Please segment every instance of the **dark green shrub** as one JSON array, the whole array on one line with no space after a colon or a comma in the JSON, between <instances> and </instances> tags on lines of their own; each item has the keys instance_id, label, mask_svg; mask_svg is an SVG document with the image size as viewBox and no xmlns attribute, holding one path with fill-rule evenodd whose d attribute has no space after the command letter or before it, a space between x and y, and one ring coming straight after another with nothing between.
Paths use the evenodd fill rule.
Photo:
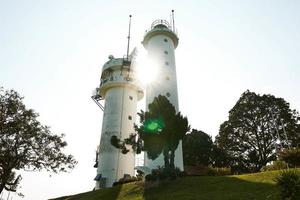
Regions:
<instances>
[{"instance_id":1,"label":"dark green shrub","mask_svg":"<svg viewBox=\"0 0 300 200\"><path fill-rule=\"evenodd\" d=\"M119 179L119 181L113 183L113 186L120 185L131 182L139 181L143 179L139 177L131 177L129 178L123 178Z\"/></svg>"},{"instance_id":2,"label":"dark green shrub","mask_svg":"<svg viewBox=\"0 0 300 200\"><path fill-rule=\"evenodd\" d=\"M178 177L182 177L184 176L184 172L180 171L180 169L178 168L170 168L160 167L156 169L153 169L151 174L146 175L145 180L146 178L146 181L166 180L174 180Z\"/></svg>"},{"instance_id":3,"label":"dark green shrub","mask_svg":"<svg viewBox=\"0 0 300 200\"><path fill-rule=\"evenodd\" d=\"M279 153L279 159L284 161L290 165L292 167L299 167L300 165L300 148L292 148L288 149L285 149Z\"/></svg>"},{"instance_id":4,"label":"dark green shrub","mask_svg":"<svg viewBox=\"0 0 300 200\"><path fill-rule=\"evenodd\" d=\"M212 176L222 176L231 175L232 173L231 174L231 169L229 168L223 167L225 168L217 168L209 167L207 173L207 175Z\"/></svg>"},{"instance_id":5,"label":"dark green shrub","mask_svg":"<svg viewBox=\"0 0 300 200\"><path fill-rule=\"evenodd\" d=\"M261 171L267 171L280 170L287 169L287 163L283 161L279 160L275 160L277 161L274 161L271 165L265 166L261 168Z\"/></svg>"},{"instance_id":6,"label":"dark green shrub","mask_svg":"<svg viewBox=\"0 0 300 200\"><path fill-rule=\"evenodd\" d=\"M275 182L279 185L281 192L281 198L284 200L288 199L289 200L299 200L300 198L300 172L293 169L289 169L291 170L284 170L275 178Z\"/></svg>"},{"instance_id":7,"label":"dark green shrub","mask_svg":"<svg viewBox=\"0 0 300 200\"><path fill-rule=\"evenodd\" d=\"M142 180L145 174L143 174L145 173L140 170L137 170L137 174L136 177L141 180Z\"/></svg>"},{"instance_id":8,"label":"dark green shrub","mask_svg":"<svg viewBox=\"0 0 300 200\"><path fill-rule=\"evenodd\" d=\"M181 171L178 173L178 177L183 177L187 176L186 172L185 171Z\"/></svg>"},{"instance_id":9,"label":"dark green shrub","mask_svg":"<svg viewBox=\"0 0 300 200\"><path fill-rule=\"evenodd\" d=\"M152 174L149 174L145 176L145 180L148 181L156 181L157 180L157 176Z\"/></svg>"},{"instance_id":10,"label":"dark green shrub","mask_svg":"<svg viewBox=\"0 0 300 200\"><path fill-rule=\"evenodd\" d=\"M145 181L152 181L152 174L147 174L145 177Z\"/></svg>"}]
</instances>

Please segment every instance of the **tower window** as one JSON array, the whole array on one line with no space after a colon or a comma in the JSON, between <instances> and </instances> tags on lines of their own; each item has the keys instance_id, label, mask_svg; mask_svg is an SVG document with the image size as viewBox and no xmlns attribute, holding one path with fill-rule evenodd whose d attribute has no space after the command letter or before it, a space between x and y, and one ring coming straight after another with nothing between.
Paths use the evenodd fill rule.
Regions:
<instances>
[{"instance_id":1,"label":"tower window","mask_svg":"<svg viewBox=\"0 0 300 200\"><path fill-rule=\"evenodd\" d=\"M166 94L167 97L170 97L171 95L168 91Z\"/></svg>"},{"instance_id":2,"label":"tower window","mask_svg":"<svg viewBox=\"0 0 300 200\"><path fill-rule=\"evenodd\" d=\"M129 120L132 120L132 116L130 114L128 117Z\"/></svg>"},{"instance_id":3,"label":"tower window","mask_svg":"<svg viewBox=\"0 0 300 200\"><path fill-rule=\"evenodd\" d=\"M133 97L131 96L128 97L130 98L128 99L133 100Z\"/></svg>"},{"instance_id":4,"label":"tower window","mask_svg":"<svg viewBox=\"0 0 300 200\"><path fill-rule=\"evenodd\" d=\"M170 63L166 61L165 64L166 65L168 66L169 64Z\"/></svg>"},{"instance_id":5,"label":"tower window","mask_svg":"<svg viewBox=\"0 0 300 200\"><path fill-rule=\"evenodd\" d=\"M168 41L165 37L164 42L168 42Z\"/></svg>"},{"instance_id":6,"label":"tower window","mask_svg":"<svg viewBox=\"0 0 300 200\"><path fill-rule=\"evenodd\" d=\"M93 179L96 181L100 181L101 177L102 179L102 174L97 174L95 178Z\"/></svg>"},{"instance_id":7,"label":"tower window","mask_svg":"<svg viewBox=\"0 0 300 200\"><path fill-rule=\"evenodd\" d=\"M164 54L168 55L168 51L164 51Z\"/></svg>"}]
</instances>

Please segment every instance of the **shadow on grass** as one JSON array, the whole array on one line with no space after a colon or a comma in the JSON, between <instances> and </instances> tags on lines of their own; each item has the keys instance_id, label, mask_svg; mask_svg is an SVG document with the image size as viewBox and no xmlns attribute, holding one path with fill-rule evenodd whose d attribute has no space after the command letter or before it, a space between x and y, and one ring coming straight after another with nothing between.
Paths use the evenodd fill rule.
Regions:
<instances>
[{"instance_id":1,"label":"shadow on grass","mask_svg":"<svg viewBox=\"0 0 300 200\"><path fill-rule=\"evenodd\" d=\"M230 176L218 177L206 177L188 177L163 184L158 187L145 190L144 195L144 200L166 200L170 199L175 200L238 200L267 200L265 199L273 200L280 199L279 190L275 184L268 183L254 182L247 181L234 177Z\"/></svg>"},{"instance_id":2,"label":"shadow on grass","mask_svg":"<svg viewBox=\"0 0 300 200\"><path fill-rule=\"evenodd\" d=\"M52 200L116 200L114 199L123 200L198 200L280 200L279 188L274 183L272 180L275 175L272 173L261 173L256 174L237 176L210 177L201 176L187 177L173 181L161 183L158 187L155 187L144 190L144 182L135 182L117 186L111 188L103 189L91 192L83 193L71 196L67 196L54 199Z\"/></svg>"}]
</instances>

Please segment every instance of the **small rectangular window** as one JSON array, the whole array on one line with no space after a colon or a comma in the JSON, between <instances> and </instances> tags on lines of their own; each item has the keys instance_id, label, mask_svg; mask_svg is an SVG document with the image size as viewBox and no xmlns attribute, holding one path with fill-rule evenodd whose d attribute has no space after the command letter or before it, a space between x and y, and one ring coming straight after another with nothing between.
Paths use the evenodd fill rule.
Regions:
<instances>
[{"instance_id":1,"label":"small rectangular window","mask_svg":"<svg viewBox=\"0 0 300 200\"><path fill-rule=\"evenodd\" d=\"M131 96L128 97L130 98L128 99L133 100L133 97Z\"/></svg>"},{"instance_id":2,"label":"small rectangular window","mask_svg":"<svg viewBox=\"0 0 300 200\"><path fill-rule=\"evenodd\" d=\"M132 120L132 116L130 114L128 117L129 120Z\"/></svg>"}]
</instances>

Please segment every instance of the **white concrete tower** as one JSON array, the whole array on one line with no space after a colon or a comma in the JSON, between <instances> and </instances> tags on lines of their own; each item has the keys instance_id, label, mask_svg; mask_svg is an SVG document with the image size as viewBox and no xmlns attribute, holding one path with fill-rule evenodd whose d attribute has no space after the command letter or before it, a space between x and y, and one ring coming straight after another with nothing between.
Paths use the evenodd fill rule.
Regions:
<instances>
[{"instance_id":1,"label":"white concrete tower","mask_svg":"<svg viewBox=\"0 0 300 200\"><path fill-rule=\"evenodd\" d=\"M179 111L178 104L177 80L176 76L175 53L174 51L178 44L178 38L176 33L174 29L174 22L172 27L166 20L157 20L152 23L150 30L145 33L144 39L142 43L146 49L148 53L148 60L150 64L148 70L153 70L150 68L154 68L158 71L156 79L148 84L146 88L146 110L148 109L148 105L152 103L153 99L159 95L165 95L174 106L177 112ZM164 165L163 155L161 154L157 159L153 160L147 158L147 154L145 152L144 165L151 169L156 168ZM174 162L175 166L183 170L182 144L181 140L175 153L175 158Z\"/></svg>"},{"instance_id":2,"label":"white concrete tower","mask_svg":"<svg viewBox=\"0 0 300 200\"><path fill-rule=\"evenodd\" d=\"M131 56L128 58L114 58L113 56L109 56L109 60L103 66L101 78L101 83L94 96L94 99L100 100L105 99L100 145L97 154L97 161L95 167L97 167L97 175L95 179L96 183L96 189L108 187L111 187L113 183L123 177L134 176L135 154L132 150L126 154L122 154L120 150L111 145L111 137L114 135L123 140L124 139L129 137L131 133L134 133L134 123L136 119L137 107L137 103L143 96L143 91L141 85L136 76L136 71L132 63Z\"/></svg>"}]
</instances>

